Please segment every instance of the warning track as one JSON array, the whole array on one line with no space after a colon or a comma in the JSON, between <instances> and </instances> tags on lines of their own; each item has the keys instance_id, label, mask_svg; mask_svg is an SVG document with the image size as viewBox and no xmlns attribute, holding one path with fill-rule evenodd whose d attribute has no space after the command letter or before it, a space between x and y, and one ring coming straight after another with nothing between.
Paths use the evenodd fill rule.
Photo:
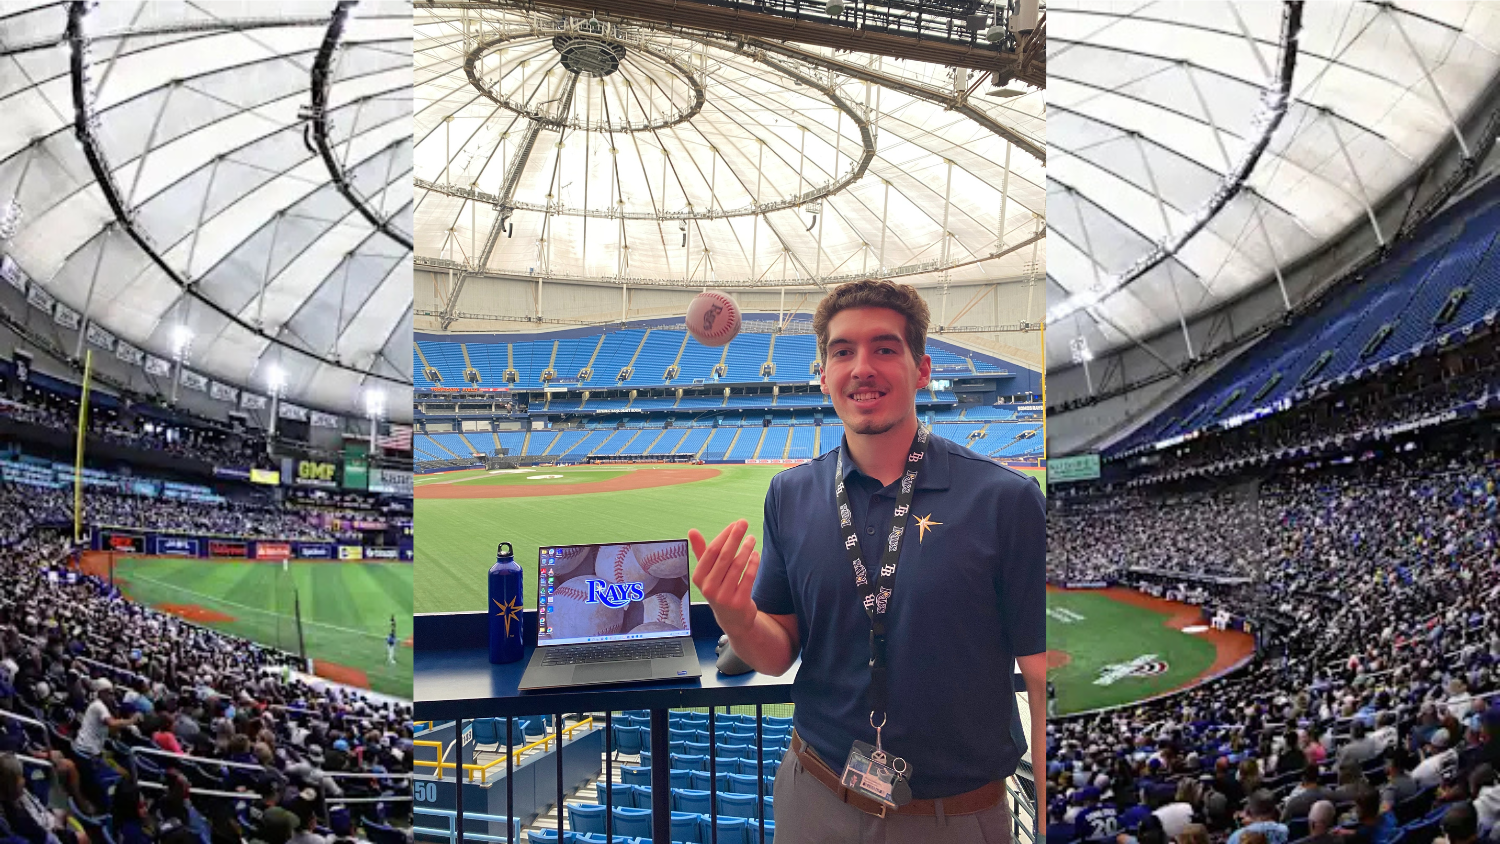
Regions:
<instances>
[{"instance_id":1,"label":"warning track","mask_svg":"<svg viewBox=\"0 0 1500 844\"><path fill-rule=\"evenodd\" d=\"M720 470L712 467L697 466L693 467L636 470L607 480L550 486L504 485L487 486L450 484L433 484L417 487L414 494L416 499L481 499L524 498L624 491L679 485L714 478L720 474Z\"/></svg>"}]
</instances>

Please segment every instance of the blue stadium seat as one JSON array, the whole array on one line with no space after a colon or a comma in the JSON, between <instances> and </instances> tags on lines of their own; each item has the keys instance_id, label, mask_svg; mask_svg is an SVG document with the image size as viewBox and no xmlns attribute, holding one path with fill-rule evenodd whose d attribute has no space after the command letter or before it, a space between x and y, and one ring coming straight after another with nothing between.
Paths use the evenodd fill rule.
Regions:
<instances>
[{"instance_id":1,"label":"blue stadium seat","mask_svg":"<svg viewBox=\"0 0 1500 844\"><path fill-rule=\"evenodd\" d=\"M578 832L604 832L606 809L601 805L567 804L568 827L572 830Z\"/></svg>"},{"instance_id":2,"label":"blue stadium seat","mask_svg":"<svg viewBox=\"0 0 1500 844\"><path fill-rule=\"evenodd\" d=\"M616 807L613 811L613 826L616 834L631 837L650 837L652 833L651 824L651 811L647 809Z\"/></svg>"}]
</instances>

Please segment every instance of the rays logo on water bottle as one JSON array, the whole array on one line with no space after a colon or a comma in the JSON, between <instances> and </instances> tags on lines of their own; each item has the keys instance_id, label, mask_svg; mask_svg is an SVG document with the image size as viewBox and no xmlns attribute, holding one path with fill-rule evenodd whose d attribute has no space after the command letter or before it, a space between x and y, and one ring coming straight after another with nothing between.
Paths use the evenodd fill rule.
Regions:
<instances>
[{"instance_id":1,"label":"rays logo on water bottle","mask_svg":"<svg viewBox=\"0 0 1500 844\"><path fill-rule=\"evenodd\" d=\"M602 580L589 579L587 583L589 593L585 603L601 603L610 608L618 609L633 601L644 601L644 584L638 582L615 584L609 584Z\"/></svg>"}]
</instances>

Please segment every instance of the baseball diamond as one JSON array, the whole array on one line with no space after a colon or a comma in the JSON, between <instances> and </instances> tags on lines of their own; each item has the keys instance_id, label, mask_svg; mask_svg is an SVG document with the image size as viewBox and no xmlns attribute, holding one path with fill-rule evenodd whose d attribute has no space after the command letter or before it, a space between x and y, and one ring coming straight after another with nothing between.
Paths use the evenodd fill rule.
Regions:
<instances>
[{"instance_id":1,"label":"baseball diamond","mask_svg":"<svg viewBox=\"0 0 1500 844\"><path fill-rule=\"evenodd\" d=\"M1047 587L1049 677L1057 689L1057 715L1064 715L1125 705L1189 688L1227 673L1247 661L1254 652L1254 638L1247 633L1204 628L1201 608L1158 598L1121 587L1093 590Z\"/></svg>"}]
</instances>

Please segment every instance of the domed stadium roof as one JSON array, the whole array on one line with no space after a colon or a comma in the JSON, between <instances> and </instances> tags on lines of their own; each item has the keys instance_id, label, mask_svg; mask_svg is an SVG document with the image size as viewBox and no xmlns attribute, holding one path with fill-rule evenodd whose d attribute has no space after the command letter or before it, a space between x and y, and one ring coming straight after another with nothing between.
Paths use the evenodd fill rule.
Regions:
<instances>
[{"instance_id":1,"label":"domed stadium roof","mask_svg":"<svg viewBox=\"0 0 1500 844\"><path fill-rule=\"evenodd\" d=\"M1495 79L1500 65L1500 5L1482 2L1294 3L1168 2L1136 3L1065 0L1048 4L1051 18L1049 77L1053 113L1047 141L1054 154L1048 184L1049 226L1057 237L1048 276L1047 362L1052 368L1139 341L1277 280L1277 269L1304 257L1365 216L1456 134L1454 128Z\"/></svg>"},{"instance_id":2,"label":"domed stadium roof","mask_svg":"<svg viewBox=\"0 0 1500 844\"><path fill-rule=\"evenodd\" d=\"M167 359L181 348L185 368L237 387L264 393L275 371L282 373L286 400L330 411L362 415L366 390L382 389L393 418L410 419L411 193L411 6L401 2L319 2L143 2L10 4L0 17L0 167L0 204L18 202L21 222L3 248L34 284L131 347Z\"/></svg>"},{"instance_id":3,"label":"domed stadium roof","mask_svg":"<svg viewBox=\"0 0 1500 844\"><path fill-rule=\"evenodd\" d=\"M700 287L823 283L885 271L911 282L1018 279L1045 260L1040 245L1045 150L1043 93L1029 90L1007 98L987 97L988 78L934 65L780 42L684 32L654 25L500 9L449 8L423 3L416 11L416 250L418 263L488 271Z\"/></svg>"}]
</instances>

